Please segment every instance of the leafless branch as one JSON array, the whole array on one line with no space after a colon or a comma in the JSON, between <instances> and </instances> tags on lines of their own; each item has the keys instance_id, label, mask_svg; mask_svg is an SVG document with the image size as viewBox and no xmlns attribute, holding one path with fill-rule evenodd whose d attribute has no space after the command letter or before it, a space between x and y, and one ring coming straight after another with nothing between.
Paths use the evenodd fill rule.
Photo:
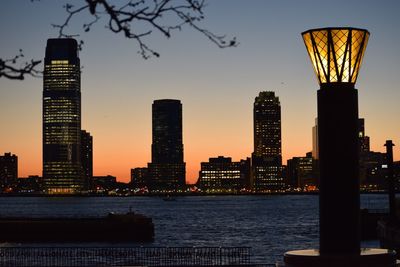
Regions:
<instances>
[{"instance_id":1,"label":"leafless branch","mask_svg":"<svg viewBox=\"0 0 400 267\"><path fill-rule=\"evenodd\" d=\"M66 31L70 23L77 14L87 12L91 18L90 22L82 24L84 32L88 32L91 28L103 18L106 20L106 27L114 33L121 34L127 38L135 40L139 47L139 52L142 57L146 59L152 56L160 57L159 53L149 46L146 38L154 32L158 32L167 38L170 38L173 31L182 30L184 26L188 26L207 37L212 42L221 48L238 46L235 38L228 40L225 35L218 35L200 26L200 24L204 19L204 9L206 5L204 0L127 0L123 5L115 6L113 0L81 0L83 5L76 7L71 4L64 5L64 8L68 15L62 24L52 24L53 27L58 29L58 33L59 37L78 37L80 34L68 34ZM24 56L21 49L19 54L12 58L8 59L0 58L0 77L16 80L22 80L28 75L35 77L41 77L42 71L37 70L40 60L20 61ZM83 42L82 39L79 43L79 48L81 49ZM30 0L33 2L38 0Z\"/></svg>"},{"instance_id":2,"label":"leafless branch","mask_svg":"<svg viewBox=\"0 0 400 267\"><path fill-rule=\"evenodd\" d=\"M39 60L34 60L28 61L21 63L17 62L24 57L22 50L19 50L19 54L10 59L4 59L0 58L0 78L3 77L13 80L24 80L25 76L28 75L35 77L41 77L42 72L37 69L38 65L42 62Z\"/></svg>"},{"instance_id":3,"label":"leafless branch","mask_svg":"<svg viewBox=\"0 0 400 267\"><path fill-rule=\"evenodd\" d=\"M68 14L67 18L66 19L62 25L52 24L53 27L59 29L59 37L65 37L70 38L80 36L77 34L66 34L64 31L67 26L74 15L81 12L89 7L89 5L86 5L81 7L74 10L73 9L74 6L70 4L67 4L63 6Z\"/></svg>"},{"instance_id":4,"label":"leafless branch","mask_svg":"<svg viewBox=\"0 0 400 267\"><path fill-rule=\"evenodd\" d=\"M91 27L99 21L103 16L106 20L106 27L113 32L123 34L126 38L135 40L139 46L139 52L143 58L147 59L152 56L160 57L158 53L146 44L146 37L153 33L153 31L157 31L169 39L173 30L180 30L186 25L201 33L214 43L220 48L233 47L237 45L237 40L233 38L227 41L226 35L217 35L199 25L204 19L205 0L129 0L124 4L120 6L115 6L111 0L85 0L85 4L81 6L77 7L67 3L64 7L68 15L63 24L53 24L53 27L58 28L59 33L59 37L76 37L80 35L76 34L67 34L66 30L72 18L79 13L86 11L94 18L91 22L83 24L84 32L90 31ZM145 30L140 30L141 25Z\"/></svg>"}]
</instances>

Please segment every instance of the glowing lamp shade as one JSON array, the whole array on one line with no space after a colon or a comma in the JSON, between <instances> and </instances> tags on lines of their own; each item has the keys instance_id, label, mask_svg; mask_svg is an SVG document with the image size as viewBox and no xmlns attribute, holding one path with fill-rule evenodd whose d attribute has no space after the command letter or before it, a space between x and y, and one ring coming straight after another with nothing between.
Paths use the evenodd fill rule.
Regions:
<instances>
[{"instance_id":1,"label":"glowing lamp shade","mask_svg":"<svg viewBox=\"0 0 400 267\"><path fill-rule=\"evenodd\" d=\"M349 28L321 28L319 29L313 29L303 32L302 36L320 85L332 83L349 83L355 85L357 78L369 36L369 32L363 29Z\"/></svg>"}]
</instances>

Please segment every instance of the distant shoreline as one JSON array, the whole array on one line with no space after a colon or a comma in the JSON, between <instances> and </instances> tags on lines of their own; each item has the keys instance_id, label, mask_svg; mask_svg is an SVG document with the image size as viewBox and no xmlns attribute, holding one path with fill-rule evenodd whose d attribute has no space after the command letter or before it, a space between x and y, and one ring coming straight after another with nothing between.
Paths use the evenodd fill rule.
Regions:
<instances>
[{"instance_id":1,"label":"distant shoreline","mask_svg":"<svg viewBox=\"0 0 400 267\"><path fill-rule=\"evenodd\" d=\"M25 194L17 193L12 193L0 194L0 198L3 197L46 197L50 198L65 197L122 197L160 197L165 198L166 196L173 197L181 197L204 196L253 196L284 195L319 195L319 192L270 192L268 193L220 193L216 194L202 193L162 193L142 194L120 195L96 194L53 194L55 195L29 193ZM360 194L387 194L387 192L360 192Z\"/></svg>"}]
</instances>

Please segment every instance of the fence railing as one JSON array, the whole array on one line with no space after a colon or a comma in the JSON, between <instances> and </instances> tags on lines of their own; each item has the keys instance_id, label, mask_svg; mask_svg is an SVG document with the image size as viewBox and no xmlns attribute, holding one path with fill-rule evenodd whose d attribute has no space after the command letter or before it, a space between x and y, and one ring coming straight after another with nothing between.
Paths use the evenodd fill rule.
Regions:
<instances>
[{"instance_id":1,"label":"fence railing","mask_svg":"<svg viewBox=\"0 0 400 267\"><path fill-rule=\"evenodd\" d=\"M247 265L251 264L251 252L249 247L109 247L105 248L97 247L0 247L0 266L5 266L9 267L16 266L40 266L69 267L80 266L84 267L95 266L179 266L213 266L236 265Z\"/></svg>"}]
</instances>

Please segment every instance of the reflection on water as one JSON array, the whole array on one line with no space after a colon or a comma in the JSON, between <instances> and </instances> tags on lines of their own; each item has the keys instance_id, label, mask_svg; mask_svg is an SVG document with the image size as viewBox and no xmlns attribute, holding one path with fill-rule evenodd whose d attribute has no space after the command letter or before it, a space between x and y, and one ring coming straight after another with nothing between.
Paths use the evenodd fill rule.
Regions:
<instances>
[{"instance_id":1,"label":"reflection on water","mask_svg":"<svg viewBox=\"0 0 400 267\"><path fill-rule=\"evenodd\" d=\"M125 213L131 208L135 211L152 217L155 225L155 241L151 243L140 243L118 244L114 243L52 244L59 246L108 246L112 247L125 246L175 246L239 247L244 246L252 248L253 259L258 262L271 263L282 260L283 253L288 250L314 248L318 247L318 196L312 195L276 195L272 196L207 196L177 197L175 201L165 201L161 198L153 197L80 197L56 198L22 197L0 197L0 216L93 216L101 216L111 212ZM361 195L362 207L377 208L384 208L387 203L386 195ZM3 243L2 246L43 246L43 244L7 244ZM378 242L367 242L363 246L376 246Z\"/></svg>"}]
</instances>

